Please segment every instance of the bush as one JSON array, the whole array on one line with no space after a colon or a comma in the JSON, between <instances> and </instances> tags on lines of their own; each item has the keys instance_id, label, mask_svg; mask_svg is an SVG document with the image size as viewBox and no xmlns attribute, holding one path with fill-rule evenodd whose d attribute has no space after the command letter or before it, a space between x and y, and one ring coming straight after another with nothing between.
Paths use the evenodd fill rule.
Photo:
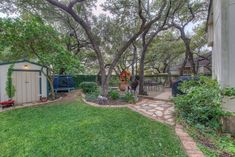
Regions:
<instances>
[{"instance_id":1,"label":"bush","mask_svg":"<svg viewBox=\"0 0 235 157\"><path fill-rule=\"evenodd\" d=\"M82 82L80 85L80 87L84 93L92 93L97 91L98 87L96 82Z\"/></svg>"},{"instance_id":2,"label":"bush","mask_svg":"<svg viewBox=\"0 0 235 157\"><path fill-rule=\"evenodd\" d=\"M74 77L73 75L73 79L75 83L75 88L79 88L81 83L84 82L96 82L97 80L97 75L75 75Z\"/></svg>"},{"instance_id":3,"label":"bush","mask_svg":"<svg viewBox=\"0 0 235 157\"><path fill-rule=\"evenodd\" d=\"M129 103L135 103L136 102L134 94L130 93L131 92L126 92L124 96L121 97L123 100Z\"/></svg>"},{"instance_id":4,"label":"bush","mask_svg":"<svg viewBox=\"0 0 235 157\"><path fill-rule=\"evenodd\" d=\"M221 126L220 121L222 115L223 117L223 113L221 105L222 99L221 91L219 86L217 82L206 77L200 77L200 78L197 82L196 80L186 81L181 84L180 88L185 95L183 95L179 96L174 99L176 105L176 109L178 116L182 119L186 121L186 123L199 129L204 131L209 129L216 130L220 129Z\"/></svg>"},{"instance_id":5,"label":"bush","mask_svg":"<svg viewBox=\"0 0 235 157\"><path fill-rule=\"evenodd\" d=\"M113 75L110 79L109 84L111 86L115 87L119 86L120 81L118 76Z\"/></svg>"},{"instance_id":6,"label":"bush","mask_svg":"<svg viewBox=\"0 0 235 157\"><path fill-rule=\"evenodd\" d=\"M120 96L118 91L114 90L111 90L108 94L108 95L112 100L116 100L119 99Z\"/></svg>"},{"instance_id":7,"label":"bush","mask_svg":"<svg viewBox=\"0 0 235 157\"><path fill-rule=\"evenodd\" d=\"M99 92L98 91L94 91L96 92L88 93L85 95L85 99L88 101L92 101L97 100L98 95L99 97Z\"/></svg>"},{"instance_id":8,"label":"bush","mask_svg":"<svg viewBox=\"0 0 235 157\"><path fill-rule=\"evenodd\" d=\"M229 96L235 96L235 88L225 88L222 93L224 94L222 95Z\"/></svg>"}]
</instances>

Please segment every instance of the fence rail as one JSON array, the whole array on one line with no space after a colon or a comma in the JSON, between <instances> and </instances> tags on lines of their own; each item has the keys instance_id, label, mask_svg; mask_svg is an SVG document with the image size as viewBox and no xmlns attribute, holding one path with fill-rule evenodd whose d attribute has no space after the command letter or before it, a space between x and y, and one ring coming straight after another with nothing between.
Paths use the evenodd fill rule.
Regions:
<instances>
[{"instance_id":1,"label":"fence rail","mask_svg":"<svg viewBox=\"0 0 235 157\"><path fill-rule=\"evenodd\" d=\"M165 74L151 75L146 75L144 78L144 87L146 91L158 91L165 87L170 87L171 85L173 80L175 80L180 76L178 75L171 75L167 74L163 73ZM98 75L74 75L73 78L75 82L75 87L78 88L81 82L96 82L99 80L97 76ZM110 86L118 86L119 84L119 77L116 75L112 75L110 82Z\"/></svg>"}]
</instances>

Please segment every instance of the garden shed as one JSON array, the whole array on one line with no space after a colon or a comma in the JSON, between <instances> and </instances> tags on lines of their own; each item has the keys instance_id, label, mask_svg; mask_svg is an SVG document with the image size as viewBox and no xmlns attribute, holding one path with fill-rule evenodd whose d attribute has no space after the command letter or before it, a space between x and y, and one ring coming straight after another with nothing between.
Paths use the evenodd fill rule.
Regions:
<instances>
[{"instance_id":1,"label":"garden shed","mask_svg":"<svg viewBox=\"0 0 235 157\"><path fill-rule=\"evenodd\" d=\"M4 63L0 63L0 101L7 101L8 97L5 89L6 87L7 77L7 73L10 66L10 65L14 64L13 68L12 79L13 84L15 88L15 95L13 99L15 100L16 104L20 104L27 103L36 102L40 101L41 96L42 97L47 97L48 95L48 86L47 79L45 75L43 75L47 73L47 68L46 68L39 64L25 60L21 60L23 61L8 62Z\"/></svg>"}]
</instances>

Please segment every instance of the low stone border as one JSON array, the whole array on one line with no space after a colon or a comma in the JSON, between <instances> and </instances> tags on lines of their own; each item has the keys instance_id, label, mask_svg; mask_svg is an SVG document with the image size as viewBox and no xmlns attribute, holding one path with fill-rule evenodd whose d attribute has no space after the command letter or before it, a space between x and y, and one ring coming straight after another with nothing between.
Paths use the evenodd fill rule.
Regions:
<instances>
[{"instance_id":1,"label":"low stone border","mask_svg":"<svg viewBox=\"0 0 235 157\"><path fill-rule=\"evenodd\" d=\"M2 112L13 110L14 110L22 108L32 107L35 106L39 106L48 104L57 102L63 99L61 96L60 98L56 99L56 100L44 102L34 103L30 103L17 106L18 105L15 106L3 109L0 110L0 114Z\"/></svg>"},{"instance_id":2,"label":"low stone border","mask_svg":"<svg viewBox=\"0 0 235 157\"><path fill-rule=\"evenodd\" d=\"M89 105L96 107L105 108L122 108L127 107L132 104L122 105L101 105L91 102L86 101L85 96L86 95L82 93L81 95L82 97L82 101Z\"/></svg>"},{"instance_id":3,"label":"low stone border","mask_svg":"<svg viewBox=\"0 0 235 157\"><path fill-rule=\"evenodd\" d=\"M183 130L183 126L178 124L176 124L175 129L175 131L177 135L180 139L183 147L185 151L189 157L204 157L204 155L201 151L197 146L196 142L194 141L192 137L190 137L188 133L187 133Z\"/></svg>"}]
</instances>

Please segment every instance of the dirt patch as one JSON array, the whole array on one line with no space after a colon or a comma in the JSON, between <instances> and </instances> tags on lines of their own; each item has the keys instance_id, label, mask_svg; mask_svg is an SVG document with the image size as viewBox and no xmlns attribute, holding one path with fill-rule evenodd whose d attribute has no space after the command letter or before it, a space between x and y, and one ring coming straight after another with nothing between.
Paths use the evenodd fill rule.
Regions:
<instances>
[{"instance_id":1,"label":"dirt patch","mask_svg":"<svg viewBox=\"0 0 235 157\"><path fill-rule=\"evenodd\" d=\"M209 148L210 149L216 150L217 148L212 142L206 139L200 139L200 143L205 146Z\"/></svg>"},{"instance_id":2,"label":"dirt patch","mask_svg":"<svg viewBox=\"0 0 235 157\"><path fill-rule=\"evenodd\" d=\"M230 153L219 150L215 145L216 144L214 144L210 141L207 139L200 139L200 143L211 150L212 150L218 153L219 155L219 157L234 157L234 155L230 154Z\"/></svg>"},{"instance_id":3,"label":"dirt patch","mask_svg":"<svg viewBox=\"0 0 235 157\"><path fill-rule=\"evenodd\" d=\"M63 93L63 94L62 98L63 96L62 101L73 101L77 99L79 97L81 97L82 93L80 90L74 90L68 93Z\"/></svg>"}]
</instances>

